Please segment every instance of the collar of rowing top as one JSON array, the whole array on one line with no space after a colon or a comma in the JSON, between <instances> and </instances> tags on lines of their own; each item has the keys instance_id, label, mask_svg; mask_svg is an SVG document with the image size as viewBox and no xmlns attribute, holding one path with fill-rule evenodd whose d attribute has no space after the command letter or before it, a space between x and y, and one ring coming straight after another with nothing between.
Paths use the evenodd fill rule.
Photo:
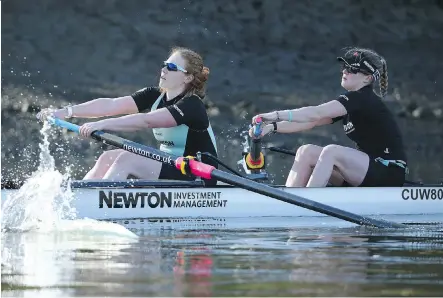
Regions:
<instances>
[{"instance_id":1,"label":"collar of rowing top","mask_svg":"<svg viewBox=\"0 0 443 298\"><path fill-rule=\"evenodd\" d=\"M166 94L166 92L163 92L159 97L164 103L173 104L177 103L177 102L183 98L184 98L186 93L184 92L178 95L172 99L168 100Z\"/></svg>"},{"instance_id":2,"label":"collar of rowing top","mask_svg":"<svg viewBox=\"0 0 443 298\"><path fill-rule=\"evenodd\" d=\"M202 100L206 97L205 96L201 97L198 95L194 93L187 95L187 91L185 90L172 99L168 100L167 101L166 92L164 91L162 92L157 99L161 99L160 98L166 103L170 103L174 104L178 102L180 100L186 97L195 96Z\"/></svg>"}]
</instances>

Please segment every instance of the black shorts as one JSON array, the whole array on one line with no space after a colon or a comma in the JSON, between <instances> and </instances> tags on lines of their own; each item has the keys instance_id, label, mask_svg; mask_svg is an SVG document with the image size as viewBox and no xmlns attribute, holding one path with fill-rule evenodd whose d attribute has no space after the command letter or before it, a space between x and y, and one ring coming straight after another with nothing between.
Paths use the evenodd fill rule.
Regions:
<instances>
[{"instance_id":1,"label":"black shorts","mask_svg":"<svg viewBox=\"0 0 443 298\"><path fill-rule=\"evenodd\" d=\"M404 185L406 176L406 170L403 168L395 165L391 165L387 166L378 161L373 158L371 158L366 176L360 186L361 187L400 187Z\"/></svg>"},{"instance_id":2,"label":"black shorts","mask_svg":"<svg viewBox=\"0 0 443 298\"><path fill-rule=\"evenodd\" d=\"M179 170L172 166L168 164L163 164L159 175L159 179L170 180L192 181L196 180L195 179L195 178L190 176L184 175ZM214 179L209 180L203 179L205 183L205 186L213 186L217 184L217 181Z\"/></svg>"}]
</instances>

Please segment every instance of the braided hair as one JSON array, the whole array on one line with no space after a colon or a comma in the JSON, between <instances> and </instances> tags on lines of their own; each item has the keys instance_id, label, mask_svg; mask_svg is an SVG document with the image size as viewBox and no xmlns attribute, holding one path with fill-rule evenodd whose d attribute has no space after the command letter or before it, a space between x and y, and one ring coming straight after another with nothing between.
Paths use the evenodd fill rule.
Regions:
<instances>
[{"instance_id":1,"label":"braided hair","mask_svg":"<svg viewBox=\"0 0 443 298\"><path fill-rule=\"evenodd\" d=\"M371 64L375 66L380 73L380 78L378 81L380 92L379 96L383 98L387 95L388 87L388 78L387 63L384 57L383 57L372 49L354 47L347 50L346 55L356 52L361 53Z\"/></svg>"}]
</instances>

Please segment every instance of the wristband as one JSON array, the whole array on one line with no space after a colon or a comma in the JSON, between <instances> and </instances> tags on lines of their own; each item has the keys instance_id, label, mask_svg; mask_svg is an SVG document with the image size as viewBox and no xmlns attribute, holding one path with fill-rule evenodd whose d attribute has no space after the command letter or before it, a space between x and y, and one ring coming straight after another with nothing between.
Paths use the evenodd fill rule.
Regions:
<instances>
[{"instance_id":1,"label":"wristband","mask_svg":"<svg viewBox=\"0 0 443 298\"><path fill-rule=\"evenodd\" d=\"M68 114L67 115L65 118L72 118L73 114L73 110L71 106L68 106L64 108L66 109Z\"/></svg>"},{"instance_id":2,"label":"wristband","mask_svg":"<svg viewBox=\"0 0 443 298\"><path fill-rule=\"evenodd\" d=\"M277 123L276 122L272 122L273 126L273 132L276 133L277 131Z\"/></svg>"}]
</instances>

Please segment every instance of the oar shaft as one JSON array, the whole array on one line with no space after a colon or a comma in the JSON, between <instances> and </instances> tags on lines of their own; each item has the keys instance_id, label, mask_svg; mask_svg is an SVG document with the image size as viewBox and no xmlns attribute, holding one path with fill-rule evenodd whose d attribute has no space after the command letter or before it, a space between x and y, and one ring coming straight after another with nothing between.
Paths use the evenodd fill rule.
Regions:
<instances>
[{"instance_id":1,"label":"oar shaft","mask_svg":"<svg viewBox=\"0 0 443 298\"><path fill-rule=\"evenodd\" d=\"M297 155L294 153L296 152L291 151L291 150L275 147L269 147L268 149L271 151L277 152L293 156Z\"/></svg>"},{"instance_id":2,"label":"oar shaft","mask_svg":"<svg viewBox=\"0 0 443 298\"><path fill-rule=\"evenodd\" d=\"M124 150L162 163L168 164L179 169L182 163L184 158L172 155L157 149L147 146L101 131L95 131L90 135L94 139ZM207 179L211 179L211 172L215 167L205 164L196 160L191 160L189 161L191 172L193 175ZM60 127L65 128L74 132L79 133L79 126L57 118L48 117L48 121Z\"/></svg>"},{"instance_id":3,"label":"oar shaft","mask_svg":"<svg viewBox=\"0 0 443 298\"><path fill-rule=\"evenodd\" d=\"M338 218L360 225L382 228L396 228L405 227L404 225L392 222L374 219L358 215L330 206L288 193L280 189L274 188L267 185L248 180L241 177L231 175L215 168L210 175L220 181L235 185L254 192L277 199L278 200L302 207L310 210Z\"/></svg>"},{"instance_id":4,"label":"oar shaft","mask_svg":"<svg viewBox=\"0 0 443 298\"><path fill-rule=\"evenodd\" d=\"M168 164L180 170L181 165L184 161L184 157L180 157L172 155L154 148L137 143L111 134L98 131L92 134L93 138L100 141L105 141L106 143L129 152L166 164ZM192 174L199 177L206 179L211 179L211 171L216 168L214 167L190 158L189 163L189 168Z\"/></svg>"},{"instance_id":5,"label":"oar shaft","mask_svg":"<svg viewBox=\"0 0 443 298\"><path fill-rule=\"evenodd\" d=\"M96 131L91 134L91 137L97 140L124 150L133 153L162 163L169 164L175 167L176 163L176 157L164 152L157 149L140 144L117 136L107 133L100 131Z\"/></svg>"},{"instance_id":6,"label":"oar shaft","mask_svg":"<svg viewBox=\"0 0 443 298\"><path fill-rule=\"evenodd\" d=\"M261 139L252 139L251 142L250 148L251 148L250 152L251 156L251 158L254 162L259 160L261 157L260 155L261 151Z\"/></svg>"}]
</instances>

